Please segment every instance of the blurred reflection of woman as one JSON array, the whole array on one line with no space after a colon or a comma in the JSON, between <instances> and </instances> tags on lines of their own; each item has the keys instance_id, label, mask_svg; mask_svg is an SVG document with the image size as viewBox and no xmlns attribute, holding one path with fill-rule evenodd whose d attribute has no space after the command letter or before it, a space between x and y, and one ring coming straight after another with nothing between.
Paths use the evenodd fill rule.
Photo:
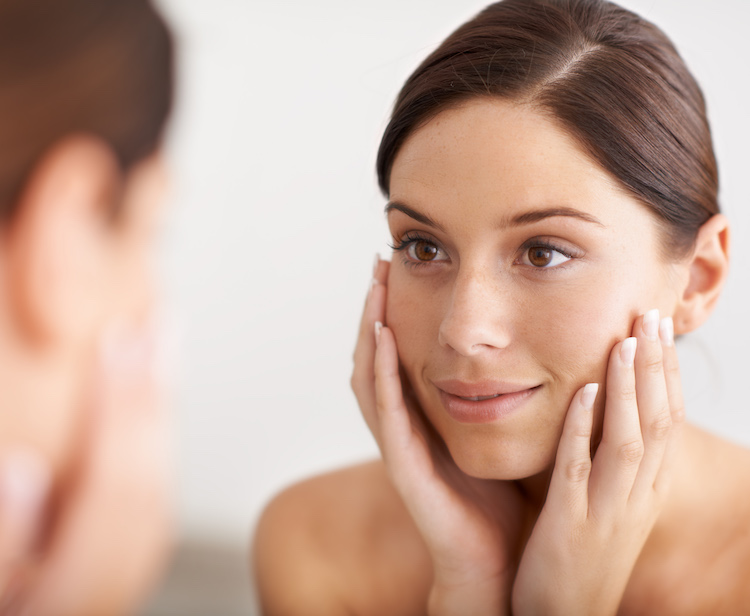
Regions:
<instances>
[{"instance_id":1,"label":"blurred reflection of woman","mask_svg":"<svg viewBox=\"0 0 750 616\"><path fill-rule=\"evenodd\" d=\"M163 561L170 533L163 412L159 381L154 376L153 294L150 267L152 237L160 215L166 174L159 147L172 99L172 41L165 24L147 0L2 0L0 8L0 312L0 612L67 615L130 613L152 586Z\"/></svg>"}]
</instances>

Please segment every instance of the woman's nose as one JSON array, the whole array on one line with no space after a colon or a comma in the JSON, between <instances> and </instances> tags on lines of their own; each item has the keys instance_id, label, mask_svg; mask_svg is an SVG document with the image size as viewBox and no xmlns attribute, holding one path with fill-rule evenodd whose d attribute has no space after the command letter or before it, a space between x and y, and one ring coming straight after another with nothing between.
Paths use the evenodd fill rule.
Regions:
<instances>
[{"instance_id":1,"label":"woman's nose","mask_svg":"<svg viewBox=\"0 0 750 616\"><path fill-rule=\"evenodd\" d=\"M449 305L440 325L438 336L439 344L450 347L462 356L472 356L489 350L506 348L510 342L510 312L508 308L509 298L503 294L498 281L491 276L480 272L476 273L458 274L453 287Z\"/></svg>"}]
</instances>

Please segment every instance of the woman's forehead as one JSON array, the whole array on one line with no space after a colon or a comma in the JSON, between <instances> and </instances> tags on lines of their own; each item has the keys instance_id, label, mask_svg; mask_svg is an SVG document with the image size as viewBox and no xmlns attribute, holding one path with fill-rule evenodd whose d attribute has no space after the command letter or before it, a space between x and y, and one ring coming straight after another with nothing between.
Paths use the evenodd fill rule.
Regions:
<instances>
[{"instance_id":1,"label":"woman's forehead","mask_svg":"<svg viewBox=\"0 0 750 616\"><path fill-rule=\"evenodd\" d=\"M391 177L391 201L431 210L461 206L463 211L474 210L482 216L513 218L530 209L541 208L580 208L603 221L616 213L607 211L624 201L635 201L616 181L584 152L575 140L547 115L531 107L501 100L480 99L441 113L419 129L406 140L394 162Z\"/></svg>"}]
</instances>

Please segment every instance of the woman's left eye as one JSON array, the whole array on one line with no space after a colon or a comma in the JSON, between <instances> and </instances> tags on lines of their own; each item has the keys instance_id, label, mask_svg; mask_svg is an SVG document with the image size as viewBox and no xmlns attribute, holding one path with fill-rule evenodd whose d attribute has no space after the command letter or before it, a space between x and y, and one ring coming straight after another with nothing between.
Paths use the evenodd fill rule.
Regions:
<instances>
[{"instance_id":1,"label":"woman's left eye","mask_svg":"<svg viewBox=\"0 0 750 616\"><path fill-rule=\"evenodd\" d=\"M527 247L521 257L521 262L526 265L529 265L536 268L551 268L562 264L572 259L572 257L553 247L541 244Z\"/></svg>"}]
</instances>

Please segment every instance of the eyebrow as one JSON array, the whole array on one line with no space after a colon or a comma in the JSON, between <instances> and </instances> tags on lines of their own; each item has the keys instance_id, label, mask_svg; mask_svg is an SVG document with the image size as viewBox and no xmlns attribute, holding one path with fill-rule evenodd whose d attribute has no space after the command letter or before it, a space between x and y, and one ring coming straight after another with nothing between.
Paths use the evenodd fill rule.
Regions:
<instances>
[{"instance_id":1,"label":"eyebrow","mask_svg":"<svg viewBox=\"0 0 750 616\"><path fill-rule=\"evenodd\" d=\"M501 225L502 227L513 226L520 226L537 222L548 218L557 217L568 217L575 218L604 227L606 226L595 217L585 212L569 207L556 207L537 210L533 210L516 216L508 221L504 221ZM399 202L389 202L384 209L386 216L392 211L399 211L408 216L421 223L439 230L444 231L443 227L426 215L419 212Z\"/></svg>"},{"instance_id":2,"label":"eyebrow","mask_svg":"<svg viewBox=\"0 0 750 616\"><path fill-rule=\"evenodd\" d=\"M443 227L434 221L429 217L416 211L409 207L401 203L391 201L385 206L384 211L386 216L393 210L399 211L408 216L421 223L439 230L444 231Z\"/></svg>"},{"instance_id":3,"label":"eyebrow","mask_svg":"<svg viewBox=\"0 0 750 616\"><path fill-rule=\"evenodd\" d=\"M533 210L519 215L513 218L509 222L509 226L519 226L536 222L548 218L561 216L575 218L604 227L606 226L595 217L587 213L574 208L564 207L557 207L538 210Z\"/></svg>"}]
</instances>

